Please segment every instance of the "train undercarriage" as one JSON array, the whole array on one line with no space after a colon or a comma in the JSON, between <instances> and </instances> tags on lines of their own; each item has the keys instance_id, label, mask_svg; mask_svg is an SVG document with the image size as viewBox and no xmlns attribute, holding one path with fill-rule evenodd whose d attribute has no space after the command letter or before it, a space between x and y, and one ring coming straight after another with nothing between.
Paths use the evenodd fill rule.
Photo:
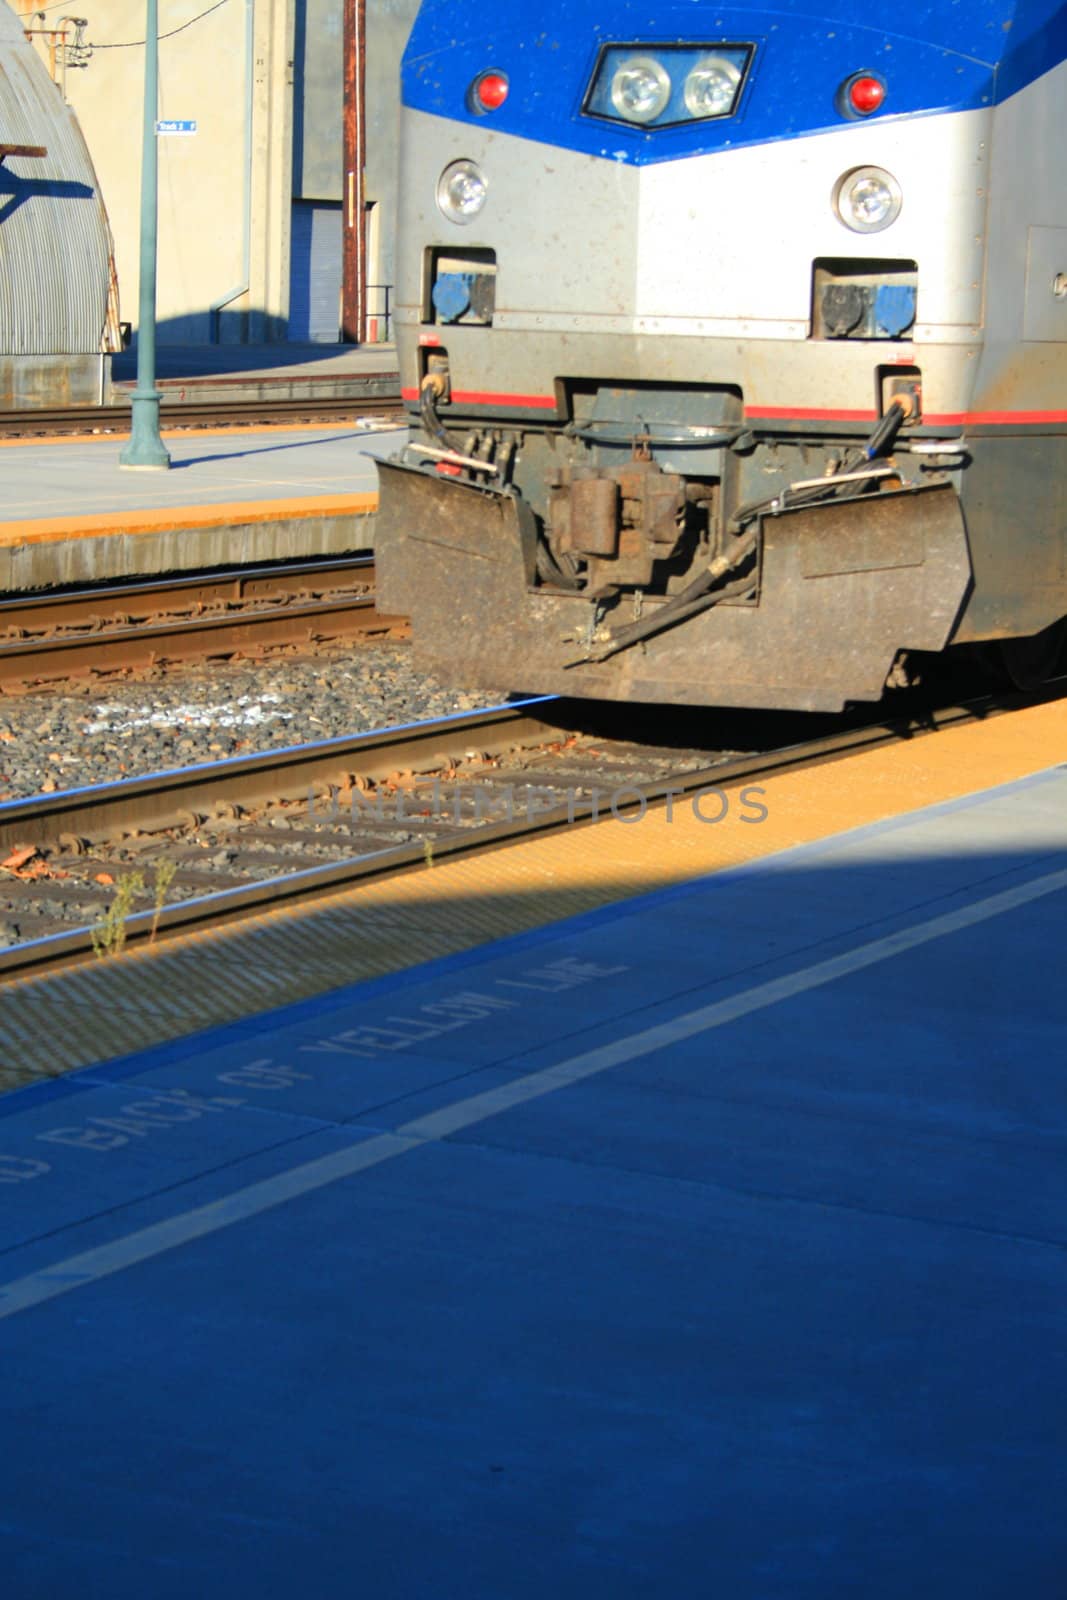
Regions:
<instances>
[{"instance_id":1,"label":"train undercarriage","mask_svg":"<svg viewBox=\"0 0 1067 1600\"><path fill-rule=\"evenodd\" d=\"M443 424L432 382L422 395L422 434L399 461L383 464L377 546L382 604L411 614L416 649L436 671L476 685L600 698L835 711L851 700L878 700L911 652L940 652L951 639L973 581L967 534L952 469L959 464L960 442L899 441L913 399L906 390L866 437L808 439L749 431L737 392L588 384L568 396L569 421L558 428Z\"/></svg>"}]
</instances>

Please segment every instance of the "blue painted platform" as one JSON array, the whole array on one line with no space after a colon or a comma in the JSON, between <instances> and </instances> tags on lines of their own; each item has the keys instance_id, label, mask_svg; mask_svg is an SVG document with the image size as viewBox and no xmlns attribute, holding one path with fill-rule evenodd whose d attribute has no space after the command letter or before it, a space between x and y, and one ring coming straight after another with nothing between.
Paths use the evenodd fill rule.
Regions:
<instances>
[{"instance_id":1,"label":"blue painted platform","mask_svg":"<svg viewBox=\"0 0 1067 1600\"><path fill-rule=\"evenodd\" d=\"M5 1598L365 1597L369 1600L539 1600L705 1597L716 1600L1056 1600L1067 1593L1067 994L1061 956L1067 901L1067 769L1028 780L162 1049L0 1101L0 1368L6 1393L0 1492Z\"/></svg>"}]
</instances>

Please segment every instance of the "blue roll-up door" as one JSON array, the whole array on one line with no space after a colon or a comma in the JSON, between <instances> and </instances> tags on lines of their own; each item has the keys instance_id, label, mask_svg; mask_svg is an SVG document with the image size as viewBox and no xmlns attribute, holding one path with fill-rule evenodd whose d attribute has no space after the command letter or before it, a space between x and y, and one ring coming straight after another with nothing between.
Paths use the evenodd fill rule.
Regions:
<instances>
[{"instance_id":1,"label":"blue roll-up door","mask_svg":"<svg viewBox=\"0 0 1067 1600\"><path fill-rule=\"evenodd\" d=\"M292 213L289 336L290 340L336 343L340 338L340 303L342 279L342 205L331 202L294 200Z\"/></svg>"}]
</instances>

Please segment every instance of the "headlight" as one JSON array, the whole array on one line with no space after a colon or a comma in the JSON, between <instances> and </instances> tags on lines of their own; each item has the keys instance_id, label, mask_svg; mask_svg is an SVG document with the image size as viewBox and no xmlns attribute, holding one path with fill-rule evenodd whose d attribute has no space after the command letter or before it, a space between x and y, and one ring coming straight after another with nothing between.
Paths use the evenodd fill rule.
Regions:
<instances>
[{"instance_id":1,"label":"headlight","mask_svg":"<svg viewBox=\"0 0 1067 1600\"><path fill-rule=\"evenodd\" d=\"M610 94L612 104L621 117L632 122L647 123L656 119L667 106L671 93L671 80L662 65L651 56L637 56L624 61L617 68L612 79Z\"/></svg>"},{"instance_id":2,"label":"headlight","mask_svg":"<svg viewBox=\"0 0 1067 1600\"><path fill-rule=\"evenodd\" d=\"M603 45L581 109L584 115L630 126L631 132L651 133L738 114L745 81L754 53L753 44L720 42L690 43L637 42Z\"/></svg>"},{"instance_id":3,"label":"headlight","mask_svg":"<svg viewBox=\"0 0 1067 1600\"><path fill-rule=\"evenodd\" d=\"M703 58L690 73L685 83L684 100L686 108L694 119L727 115L732 109L741 80L741 73L737 65L725 57L710 56Z\"/></svg>"},{"instance_id":4,"label":"headlight","mask_svg":"<svg viewBox=\"0 0 1067 1600\"><path fill-rule=\"evenodd\" d=\"M474 220L482 210L487 199L488 185L484 175L476 163L468 160L461 160L452 163L445 169L439 180L437 190L437 203L444 215L456 223L465 224Z\"/></svg>"},{"instance_id":5,"label":"headlight","mask_svg":"<svg viewBox=\"0 0 1067 1600\"><path fill-rule=\"evenodd\" d=\"M896 220L902 205L902 192L898 183L886 170L875 167L864 167L845 173L835 187L833 204L839 218L851 230L863 233L871 233L883 230Z\"/></svg>"}]
</instances>

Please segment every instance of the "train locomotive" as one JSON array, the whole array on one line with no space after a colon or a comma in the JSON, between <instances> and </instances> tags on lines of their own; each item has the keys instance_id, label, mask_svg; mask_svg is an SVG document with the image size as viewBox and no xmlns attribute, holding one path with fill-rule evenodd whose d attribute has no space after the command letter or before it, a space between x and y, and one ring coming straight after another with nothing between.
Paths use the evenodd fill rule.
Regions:
<instances>
[{"instance_id":1,"label":"train locomotive","mask_svg":"<svg viewBox=\"0 0 1067 1600\"><path fill-rule=\"evenodd\" d=\"M997 639L1018 682L1040 680L1061 644L1067 590L1067 8L1050 0L868 0L777 0L773 7L699 0L549 0L508 7L485 0L422 0L403 62L397 345L412 441L382 468L376 551L381 605L410 615L420 659L456 682L605 699L832 711L908 682L925 653Z\"/></svg>"}]
</instances>

